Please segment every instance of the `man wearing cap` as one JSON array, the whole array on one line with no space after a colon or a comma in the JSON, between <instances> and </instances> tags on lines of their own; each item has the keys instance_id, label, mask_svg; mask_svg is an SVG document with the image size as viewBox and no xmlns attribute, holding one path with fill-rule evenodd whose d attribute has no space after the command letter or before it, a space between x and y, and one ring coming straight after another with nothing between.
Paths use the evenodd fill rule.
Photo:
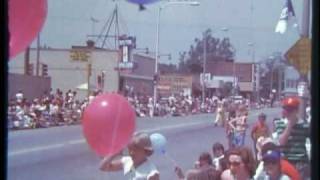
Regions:
<instances>
[{"instance_id":1,"label":"man wearing cap","mask_svg":"<svg viewBox=\"0 0 320 180\"><path fill-rule=\"evenodd\" d=\"M100 166L100 170L105 171L116 171L123 170L125 177L131 180L160 180L160 174L156 167L156 166L147 158L153 154L153 150L151 141L149 135L145 133L136 133L133 137L131 141L128 145L128 150L129 156L122 156L118 154L113 155L105 157L102 161Z\"/></svg>"},{"instance_id":2,"label":"man wearing cap","mask_svg":"<svg viewBox=\"0 0 320 180\"><path fill-rule=\"evenodd\" d=\"M308 123L304 120L298 118L299 109L300 101L298 97L289 97L284 99L282 103L283 113L284 118L279 121L276 125L275 129L276 133L276 137L279 142L280 147L282 147L282 151L289 162L295 165L299 171L303 173L302 176L307 175L308 171L308 159L305 145L306 143L306 139L310 137L309 132L310 134L310 128Z\"/></svg>"},{"instance_id":3,"label":"man wearing cap","mask_svg":"<svg viewBox=\"0 0 320 180\"><path fill-rule=\"evenodd\" d=\"M274 180L290 180L291 178L281 172L281 165L280 161L281 159L281 155L280 151L276 150L267 150L263 155L263 160L264 170L266 174L265 178L263 179Z\"/></svg>"},{"instance_id":4,"label":"man wearing cap","mask_svg":"<svg viewBox=\"0 0 320 180\"><path fill-rule=\"evenodd\" d=\"M265 167L264 161L278 161L278 152L280 152L279 146L278 146L271 141L266 140L260 149L261 153L261 160L257 168L254 176L253 179L262 180L263 180L268 177L268 176L265 169L263 168L268 168L267 165ZM281 169L281 173L286 175L292 179L293 180L301 180L299 173L295 167L281 156L280 157L280 168L278 165L278 169ZM270 152L273 152L271 151L275 151L276 156L270 156ZM272 166L269 166L269 171L273 171ZM274 170L273 172L277 172L276 174L280 173L279 172ZM277 163L273 164L270 165L276 165Z\"/></svg>"}]
</instances>

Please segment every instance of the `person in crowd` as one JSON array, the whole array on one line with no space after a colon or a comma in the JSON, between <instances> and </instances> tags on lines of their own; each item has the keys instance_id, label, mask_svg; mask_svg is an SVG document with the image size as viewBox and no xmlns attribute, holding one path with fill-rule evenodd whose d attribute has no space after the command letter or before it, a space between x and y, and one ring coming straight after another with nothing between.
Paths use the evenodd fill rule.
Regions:
<instances>
[{"instance_id":1,"label":"person in crowd","mask_svg":"<svg viewBox=\"0 0 320 180\"><path fill-rule=\"evenodd\" d=\"M22 101L24 98L24 94L22 90L19 90L15 95L17 104L18 103L22 103Z\"/></svg>"},{"instance_id":2,"label":"person in crowd","mask_svg":"<svg viewBox=\"0 0 320 180\"><path fill-rule=\"evenodd\" d=\"M58 124L58 119L60 108L56 100L54 100L50 103L49 112L49 113L52 119L53 123Z\"/></svg>"},{"instance_id":3,"label":"person in crowd","mask_svg":"<svg viewBox=\"0 0 320 180\"><path fill-rule=\"evenodd\" d=\"M287 159L291 163L295 165L295 166L301 174L302 177L310 177L310 169L309 164L306 147L306 141L310 136L310 125L305 120L298 118L300 101L298 97L286 97L282 102L283 116L284 118L279 121L276 125L275 130L276 132L274 137L275 137L282 149L281 149Z\"/></svg>"},{"instance_id":4,"label":"person in crowd","mask_svg":"<svg viewBox=\"0 0 320 180\"><path fill-rule=\"evenodd\" d=\"M268 176L265 170L264 169L264 161L263 159L265 154L269 151L279 151L280 153L280 148L269 138L264 138L263 142L262 140L261 154L261 158L258 166L256 169L255 174L253 179L258 180L262 180L266 178ZM293 180L301 180L300 174L299 173L295 167L281 156L280 159L280 164L281 174L287 175L289 177Z\"/></svg>"},{"instance_id":5,"label":"person in crowd","mask_svg":"<svg viewBox=\"0 0 320 180\"><path fill-rule=\"evenodd\" d=\"M249 174L250 178L250 180L253 176L255 172L257 164L254 158L253 152L252 152L251 148L245 147L247 146L243 146L241 147L240 148L241 157L242 159L244 168L242 169L245 171Z\"/></svg>"},{"instance_id":6,"label":"person in crowd","mask_svg":"<svg viewBox=\"0 0 320 180\"><path fill-rule=\"evenodd\" d=\"M154 98L150 97L148 99L148 105L147 103L149 117L153 117L154 115L154 109L155 111L154 107L155 108L153 104L153 99Z\"/></svg>"},{"instance_id":7,"label":"person in crowd","mask_svg":"<svg viewBox=\"0 0 320 180\"><path fill-rule=\"evenodd\" d=\"M187 170L187 171L185 176L181 168L177 166L175 168L175 172L179 179L182 180L186 179L187 180L218 180L220 175L220 172L216 170L215 169L212 163L213 162L210 153L206 152L202 152L204 153L201 153L198 159L198 161L196 161L195 166L194 168Z\"/></svg>"},{"instance_id":8,"label":"person in crowd","mask_svg":"<svg viewBox=\"0 0 320 180\"><path fill-rule=\"evenodd\" d=\"M225 122L224 123L225 119L225 110L222 102L219 102L218 105L216 112L216 116L214 124L216 126L223 126Z\"/></svg>"},{"instance_id":9,"label":"person in crowd","mask_svg":"<svg viewBox=\"0 0 320 180\"><path fill-rule=\"evenodd\" d=\"M214 143L212 147L213 157L213 164L216 170L221 171L222 171L223 167L221 167L223 162L221 161L223 161L225 156L223 155L225 154L224 147L221 143L215 143L215 145Z\"/></svg>"},{"instance_id":10,"label":"person in crowd","mask_svg":"<svg viewBox=\"0 0 320 180\"><path fill-rule=\"evenodd\" d=\"M233 139L233 145L237 147L243 146L245 142L245 136L247 127L248 129L247 118L247 112L245 107L244 106L240 106L238 112L237 117L229 121L229 125L234 133L233 136L234 134L232 141Z\"/></svg>"},{"instance_id":11,"label":"person in crowd","mask_svg":"<svg viewBox=\"0 0 320 180\"><path fill-rule=\"evenodd\" d=\"M306 107L306 108L307 121L310 125L311 121L311 109L310 105Z\"/></svg>"},{"instance_id":12,"label":"person in crowd","mask_svg":"<svg viewBox=\"0 0 320 180\"><path fill-rule=\"evenodd\" d=\"M257 153L257 151L256 146L258 138L262 136L263 137L268 137L270 134L269 126L266 123L266 115L264 113L260 113L258 117L258 121L256 122L252 128L251 133L251 137L253 141L254 149L256 155Z\"/></svg>"},{"instance_id":13,"label":"person in crowd","mask_svg":"<svg viewBox=\"0 0 320 180\"><path fill-rule=\"evenodd\" d=\"M273 142L273 139L270 137L266 137L262 136L257 139L256 148L257 152L256 153L256 159L259 163L262 159L262 148L264 144L271 142Z\"/></svg>"},{"instance_id":14,"label":"person in crowd","mask_svg":"<svg viewBox=\"0 0 320 180\"><path fill-rule=\"evenodd\" d=\"M291 178L281 172L281 165L280 161L281 159L281 155L279 150L268 150L263 154L263 158L264 170L266 174L265 178L263 179L268 180L290 180Z\"/></svg>"},{"instance_id":15,"label":"person in crowd","mask_svg":"<svg viewBox=\"0 0 320 180\"><path fill-rule=\"evenodd\" d=\"M148 134L141 132L135 133L128 146L129 156L125 156L118 154L113 155L104 157L100 165L100 170L105 171L116 171L123 170L125 177L131 180L139 179L144 180L156 180L160 179L160 174L155 165L149 160L149 156L153 155L153 150L150 138Z\"/></svg>"},{"instance_id":16,"label":"person in crowd","mask_svg":"<svg viewBox=\"0 0 320 180\"><path fill-rule=\"evenodd\" d=\"M244 163L243 159L241 155L241 151L239 148L235 148L230 150L229 150L227 154L228 166L229 168L223 171L221 175L221 180L249 180L250 178L250 174L248 169L246 169L246 165Z\"/></svg>"},{"instance_id":17,"label":"person in crowd","mask_svg":"<svg viewBox=\"0 0 320 180\"><path fill-rule=\"evenodd\" d=\"M235 132L233 128L231 127L235 126L235 122L234 121L232 122L230 121L236 118L236 110L234 105L230 105L228 115L227 122L225 123L226 137L227 135L228 145L229 149L236 147L235 146L233 143L234 136L234 132ZM233 126L229 125L232 124Z\"/></svg>"}]
</instances>

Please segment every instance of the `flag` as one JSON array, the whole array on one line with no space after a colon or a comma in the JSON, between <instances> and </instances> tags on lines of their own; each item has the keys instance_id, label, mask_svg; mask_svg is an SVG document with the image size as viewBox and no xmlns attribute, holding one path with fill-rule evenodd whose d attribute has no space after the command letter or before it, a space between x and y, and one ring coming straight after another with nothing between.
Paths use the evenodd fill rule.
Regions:
<instances>
[{"instance_id":1,"label":"flag","mask_svg":"<svg viewBox=\"0 0 320 180\"><path fill-rule=\"evenodd\" d=\"M285 33L287 28L288 24L292 24L293 22L293 27L297 27L297 21L295 15L295 14L291 0L286 0L286 2L281 12L281 14L278 22L276 26L275 31L277 33L281 33L281 34Z\"/></svg>"}]
</instances>

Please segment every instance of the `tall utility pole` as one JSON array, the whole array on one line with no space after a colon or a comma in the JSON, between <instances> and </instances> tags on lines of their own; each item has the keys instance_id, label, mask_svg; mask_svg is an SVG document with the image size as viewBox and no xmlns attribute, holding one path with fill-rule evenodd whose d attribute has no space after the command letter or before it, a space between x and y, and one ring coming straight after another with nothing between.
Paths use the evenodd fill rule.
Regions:
<instances>
[{"instance_id":1,"label":"tall utility pole","mask_svg":"<svg viewBox=\"0 0 320 180\"><path fill-rule=\"evenodd\" d=\"M257 67L256 85L257 89L257 101L259 105L260 99L260 89L261 91L260 86L260 76L261 70L260 72L261 68L260 65L262 64L258 63L257 64L256 68Z\"/></svg>"},{"instance_id":2,"label":"tall utility pole","mask_svg":"<svg viewBox=\"0 0 320 180\"><path fill-rule=\"evenodd\" d=\"M26 49L24 56L24 74L27 75L28 73L28 71L30 63L30 47L29 45Z\"/></svg>"},{"instance_id":3,"label":"tall utility pole","mask_svg":"<svg viewBox=\"0 0 320 180\"><path fill-rule=\"evenodd\" d=\"M113 11L109 18L104 25L99 35L97 35L91 34L93 35L88 35L86 36L92 38L96 37L95 43L98 48L98 42L102 41L101 42L100 48L104 48L106 45L108 39L113 38L114 40L114 45L114 49L118 50L119 46L119 30L120 32L119 24L118 7L117 2ZM94 32L94 23L100 22L92 17L91 16L92 28L92 32ZM113 25L114 27L114 35L111 35L112 27ZM111 49L113 48L113 47L108 47Z\"/></svg>"},{"instance_id":4,"label":"tall utility pole","mask_svg":"<svg viewBox=\"0 0 320 180\"><path fill-rule=\"evenodd\" d=\"M253 98L253 100L256 101L257 97L257 85L256 70L255 55L255 51L254 30L253 25L254 27L253 16L253 11L254 9L253 4L253 0L251 0L251 8L250 6L251 15L250 19L252 28L252 33L251 31L252 38L252 42L248 43L248 44L251 48L251 55L253 66L253 77L254 75L253 82L254 83L253 86L252 92ZM259 92L259 89L258 90Z\"/></svg>"},{"instance_id":5,"label":"tall utility pole","mask_svg":"<svg viewBox=\"0 0 320 180\"><path fill-rule=\"evenodd\" d=\"M95 45L94 41L88 40L87 43L87 47L89 50L91 55L90 56L87 61L87 95L89 98L90 94L90 79L92 72L92 54L95 47Z\"/></svg>"},{"instance_id":6,"label":"tall utility pole","mask_svg":"<svg viewBox=\"0 0 320 180\"><path fill-rule=\"evenodd\" d=\"M160 6L158 12L157 22L156 31L156 44L155 51L156 49L155 56L155 70L154 79L153 98L153 105L154 109L156 108L157 100L157 89L158 81L157 83L158 77L158 68L159 54L159 50L160 38L159 40L160 32L160 19L161 11L163 8L164 7Z\"/></svg>"},{"instance_id":7,"label":"tall utility pole","mask_svg":"<svg viewBox=\"0 0 320 180\"><path fill-rule=\"evenodd\" d=\"M309 95L308 92L308 88L307 75L301 75L300 77L300 81L298 85L298 87L299 87L305 91L303 92L301 92L300 95L301 100L300 107L300 114L302 119L306 119L306 112L307 100ZM301 37L309 37L310 16L310 0L303 0L303 11L302 18Z\"/></svg>"},{"instance_id":8,"label":"tall utility pole","mask_svg":"<svg viewBox=\"0 0 320 180\"><path fill-rule=\"evenodd\" d=\"M40 60L40 32L37 37L37 50L36 65L36 76L39 76Z\"/></svg>"},{"instance_id":9,"label":"tall utility pole","mask_svg":"<svg viewBox=\"0 0 320 180\"><path fill-rule=\"evenodd\" d=\"M282 89L282 80L283 66L281 63L279 67L278 65L278 90L277 95L278 93L278 99L280 100L281 93Z\"/></svg>"},{"instance_id":10,"label":"tall utility pole","mask_svg":"<svg viewBox=\"0 0 320 180\"><path fill-rule=\"evenodd\" d=\"M160 41L160 19L161 11L170 5L187 5L194 6L198 6L201 4L197 1L179 0L175 1L170 1L166 2L159 7L157 21L156 31L156 35L155 56L155 72L154 77L156 77L156 78L154 82L153 95L153 106L156 107L157 101L157 96L158 98L157 91L157 87L158 83L157 80L159 75L158 72L158 64L160 55L159 51Z\"/></svg>"},{"instance_id":11,"label":"tall utility pole","mask_svg":"<svg viewBox=\"0 0 320 180\"><path fill-rule=\"evenodd\" d=\"M203 41L204 45L203 43L204 48L203 53L203 67L202 82L202 103L204 106L205 100L205 93L206 95L205 90L206 90L205 87L206 89L205 84L205 77L206 69L207 53L207 35L208 34L204 33L203 37Z\"/></svg>"}]
</instances>

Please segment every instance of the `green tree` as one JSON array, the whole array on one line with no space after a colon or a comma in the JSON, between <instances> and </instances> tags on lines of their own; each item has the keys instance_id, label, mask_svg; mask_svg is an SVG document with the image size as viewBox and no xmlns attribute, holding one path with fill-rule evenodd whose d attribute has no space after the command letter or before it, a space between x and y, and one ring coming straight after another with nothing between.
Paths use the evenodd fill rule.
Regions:
<instances>
[{"instance_id":1,"label":"green tree","mask_svg":"<svg viewBox=\"0 0 320 180\"><path fill-rule=\"evenodd\" d=\"M176 73L177 71L177 66L173 64L159 64L159 68L160 74L169 74Z\"/></svg>"},{"instance_id":2,"label":"green tree","mask_svg":"<svg viewBox=\"0 0 320 180\"><path fill-rule=\"evenodd\" d=\"M188 52L186 52L180 53L179 64L178 71L184 73L201 73L203 70L204 50L205 44L206 42L206 56L207 62L209 61L222 60L231 60L232 62L235 52L235 51L231 43L230 42L229 38L223 38L222 40L214 37L213 38L211 29L207 29L203 34L203 38L195 38L194 43L190 47Z\"/></svg>"},{"instance_id":3,"label":"green tree","mask_svg":"<svg viewBox=\"0 0 320 180\"><path fill-rule=\"evenodd\" d=\"M260 71L260 80L261 84L260 85L262 90L263 90L261 94L262 94L263 97L268 97L272 89L276 89L278 91L284 87L283 80L283 75L284 67L288 65L288 63L283 57L281 53L282 52L274 52L273 54L261 62L262 67Z\"/></svg>"}]
</instances>

